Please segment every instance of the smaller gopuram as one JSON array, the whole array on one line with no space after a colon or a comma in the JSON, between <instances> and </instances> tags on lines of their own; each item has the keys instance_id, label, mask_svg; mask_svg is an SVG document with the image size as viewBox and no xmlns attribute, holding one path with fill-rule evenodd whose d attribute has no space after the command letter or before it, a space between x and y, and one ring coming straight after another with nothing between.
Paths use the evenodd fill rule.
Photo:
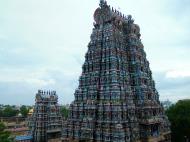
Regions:
<instances>
[{"instance_id":1,"label":"smaller gopuram","mask_svg":"<svg viewBox=\"0 0 190 142\"><path fill-rule=\"evenodd\" d=\"M33 137L33 141L36 142L42 142L55 141L59 141L60 137L61 137L62 123L62 117L60 111L60 107L58 104L58 97L56 93L56 91L45 91L39 90L37 94L36 93L36 98L35 102L34 111L30 119L30 123L31 132Z\"/></svg>"}]
</instances>

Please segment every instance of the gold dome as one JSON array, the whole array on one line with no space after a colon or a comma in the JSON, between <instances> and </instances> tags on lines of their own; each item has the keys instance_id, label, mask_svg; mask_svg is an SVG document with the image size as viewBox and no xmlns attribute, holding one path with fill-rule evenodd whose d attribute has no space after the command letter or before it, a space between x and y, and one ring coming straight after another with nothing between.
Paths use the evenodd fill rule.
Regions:
<instances>
[{"instance_id":1,"label":"gold dome","mask_svg":"<svg viewBox=\"0 0 190 142\"><path fill-rule=\"evenodd\" d=\"M33 107L32 109L29 110L28 115L32 115L34 111Z\"/></svg>"}]
</instances>

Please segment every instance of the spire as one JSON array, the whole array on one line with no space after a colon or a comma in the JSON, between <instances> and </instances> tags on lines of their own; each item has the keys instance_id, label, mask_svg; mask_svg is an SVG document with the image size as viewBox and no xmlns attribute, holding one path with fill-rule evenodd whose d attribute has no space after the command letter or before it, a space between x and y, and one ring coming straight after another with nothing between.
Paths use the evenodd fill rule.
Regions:
<instances>
[{"instance_id":1,"label":"spire","mask_svg":"<svg viewBox=\"0 0 190 142\"><path fill-rule=\"evenodd\" d=\"M100 0L100 2L99 6L102 7L107 4L106 0Z\"/></svg>"}]
</instances>

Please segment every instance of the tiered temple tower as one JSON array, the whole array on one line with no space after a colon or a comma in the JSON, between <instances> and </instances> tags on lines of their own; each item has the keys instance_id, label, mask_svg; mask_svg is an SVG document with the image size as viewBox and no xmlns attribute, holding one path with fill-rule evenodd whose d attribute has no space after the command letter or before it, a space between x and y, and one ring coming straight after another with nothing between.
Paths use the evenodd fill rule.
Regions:
<instances>
[{"instance_id":1,"label":"tiered temple tower","mask_svg":"<svg viewBox=\"0 0 190 142\"><path fill-rule=\"evenodd\" d=\"M66 125L63 130L63 141L73 142L71 141L116 142L145 142L149 141L156 142L170 142L170 133L169 122L160 103L158 93L155 88L155 84L152 78L152 74L149 67L149 63L146 58L146 54L140 38L141 35L139 26L135 24L131 16L126 16L109 6L106 1L100 0L100 5L96 10L94 14L94 26L87 52L85 58L85 62L82 68L82 74L79 80L79 85L75 93L75 99L70 108L70 115Z\"/></svg>"},{"instance_id":2,"label":"tiered temple tower","mask_svg":"<svg viewBox=\"0 0 190 142\"><path fill-rule=\"evenodd\" d=\"M62 122L62 117L60 111L60 107L58 104L58 96L57 96L55 91L49 92L51 91L42 91L40 89L36 95L36 101L33 114L29 120L30 120L30 124L31 132L33 136L33 141L36 142L46 142L52 139L56 140L57 138L61 138Z\"/></svg>"}]
</instances>

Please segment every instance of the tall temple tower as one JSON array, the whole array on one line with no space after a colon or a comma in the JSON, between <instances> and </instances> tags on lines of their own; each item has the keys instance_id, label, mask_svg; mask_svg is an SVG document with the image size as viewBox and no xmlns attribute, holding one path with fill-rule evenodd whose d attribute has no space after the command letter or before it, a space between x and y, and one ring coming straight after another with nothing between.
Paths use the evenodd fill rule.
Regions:
<instances>
[{"instance_id":1,"label":"tall temple tower","mask_svg":"<svg viewBox=\"0 0 190 142\"><path fill-rule=\"evenodd\" d=\"M62 117L60 111L60 107L58 104L58 97L55 91L45 91L39 90L37 94L36 95L36 101L33 114L32 115L29 119L29 123L33 137L33 141L35 142L39 142L56 141L57 139L61 139L62 123Z\"/></svg>"},{"instance_id":2,"label":"tall temple tower","mask_svg":"<svg viewBox=\"0 0 190 142\"><path fill-rule=\"evenodd\" d=\"M164 112L164 110L159 100L159 96L155 86L146 56L143 45L140 38L141 35L139 26L135 24L131 16L126 16L109 6L106 1L100 0L100 4L94 14L94 19L95 21L90 43L88 45L88 50L85 56L85 62L82 67L82 74L79 80L79 85L75 93L75 99L70 108L70 115L66 125L63 130L63 141L76 142L82 141L93 142L170 142L170 124Z\"/></svg>"}]
</instances>

